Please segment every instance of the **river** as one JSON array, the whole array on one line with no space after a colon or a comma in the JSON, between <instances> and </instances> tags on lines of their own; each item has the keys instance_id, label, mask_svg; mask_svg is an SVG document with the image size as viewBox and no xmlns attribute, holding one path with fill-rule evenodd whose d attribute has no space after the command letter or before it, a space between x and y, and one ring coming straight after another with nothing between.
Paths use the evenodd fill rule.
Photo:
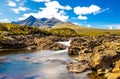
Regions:
<instances>
[{"instance_id":1,"label":"river","mask_svg":"<svg viewBox=\"0 0 120 79\"><path fill-rule=\"evenodd\" d=\"M66 62L75 61L67 55L67 49L64 50L54 51L47 50L39 51L25 51L21 50L21 51L16 50L12 51L13 50L9 51L6 51L0 52L0 79L88 79L87 74L90 72L79 73L81 74L73 73L68 72L67 68L66 67ZM58 42L61 43L65 44L69 46L69 43L71 41L66 42Z\"/></svg>"}]
</instances>

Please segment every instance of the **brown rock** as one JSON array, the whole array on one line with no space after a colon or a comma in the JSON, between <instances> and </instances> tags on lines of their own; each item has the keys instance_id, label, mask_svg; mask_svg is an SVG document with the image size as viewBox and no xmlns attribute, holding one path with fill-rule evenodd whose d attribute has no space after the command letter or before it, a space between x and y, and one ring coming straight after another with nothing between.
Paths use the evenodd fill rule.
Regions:
<instances>
[{"instance_id":1,"label":"brown rock","mask_svg":"<svg viewBox=\"0 0 120 79\"><path fill-rule=\"evenodd\" d=\"M81 73L89 69L89 68L88 64L79 63L71 62L67 64L67 67L69 72L77 73Z\"/></svg>"}]
</instances>

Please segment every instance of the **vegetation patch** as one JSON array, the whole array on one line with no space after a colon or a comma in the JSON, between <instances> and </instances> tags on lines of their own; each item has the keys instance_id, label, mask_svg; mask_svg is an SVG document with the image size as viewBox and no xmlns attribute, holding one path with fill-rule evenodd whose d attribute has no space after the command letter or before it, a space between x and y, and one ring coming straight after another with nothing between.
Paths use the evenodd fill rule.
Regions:
<instances>
[{"instance_id":1,"label":"vegetation patch","mask_svg":"<svg viewBox=\"0 0 120 79\"><path fill-rule=\"evenodd\" d=\"M68 28L54 28L56 29L51 29L47 31L53 35L58 36L68 37L72 37L77 36L77 32L72 29Z\"/></svg>"}]
</instances>

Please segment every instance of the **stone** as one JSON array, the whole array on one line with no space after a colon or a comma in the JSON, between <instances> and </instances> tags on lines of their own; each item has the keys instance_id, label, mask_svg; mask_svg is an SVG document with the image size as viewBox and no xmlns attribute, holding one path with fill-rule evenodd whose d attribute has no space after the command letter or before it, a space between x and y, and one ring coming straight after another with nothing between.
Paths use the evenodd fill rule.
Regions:
<instances>
[{"instance_id":1,"label":"stone","mask_svg":"<svg viewBox=\"0 0 120 79\"><path fill-rule=\"evenodd\" d=\"M87 64L79 63L71 62L67 64L68 71L74 73L81 73L89 69L89 66Z\"/></svg>"}]
</instances>

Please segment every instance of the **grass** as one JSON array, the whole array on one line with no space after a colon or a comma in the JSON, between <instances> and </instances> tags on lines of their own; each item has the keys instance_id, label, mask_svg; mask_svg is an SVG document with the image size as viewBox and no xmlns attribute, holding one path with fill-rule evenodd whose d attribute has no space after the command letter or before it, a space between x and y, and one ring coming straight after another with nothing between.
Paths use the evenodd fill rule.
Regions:
<instances>
[{"instance_id":1,"label":"grass","mask_svg":"<svg viewBox=\"0 0 120 79\"><path fill-rule=\"evenodd\" d=\"M114 34L120 35L120 30L115 30L101 29L89 28L81 26L78 26L71 23L64 23L62 24L56 25L51 29L60 28L68 28L72 29L77 32L78 35L83 36L90 36L88 35L93 36L105 35L109 35Z\"/></svg>"},{"instance_id":2,"label":"grass","mask_svg":"<svg viewBox=\"0 0 120 79\"><path fill-rule=\"evenodd\" d=\"M109 35L113 34L120 35L120 30L113 30L101 29L89 28L81 26L78 26L71 23L65 23L56 25L49 29L40 29L36 27L32 26L20 25L8 23L0 23L0 36L4 36L7 31L8 36L9 35L22 35L37 34L51 35L62 36L67 37L82 36L94 36L105 35Z\"/></svg>"},{"instance_id":3,"label":"grass","mask_svg":"<svg viewBox=\"0 0 120 79\"><path fill-rule=\"evenodd\" d=\"M8 36L9 35L23 35L36 34L46 34L47 36L48 32L44 30L42 30L33 26L32 27L24 25L22 27L22 25L7 23L0 23L0 34L1 36L5 34L6 32Z\"/></svg>"},{"instance_id":4,"label":"grass","mask_svg":"<svg viewBox=\"0 0 120 79\"><path fill-rule=\"evenodd\" d=\"M53 35L58 36L69 37L73 37L78 35L77 32L70 28L53 28L55 29L51 29L47 31Z\"/></svg>"}]
</instances>

